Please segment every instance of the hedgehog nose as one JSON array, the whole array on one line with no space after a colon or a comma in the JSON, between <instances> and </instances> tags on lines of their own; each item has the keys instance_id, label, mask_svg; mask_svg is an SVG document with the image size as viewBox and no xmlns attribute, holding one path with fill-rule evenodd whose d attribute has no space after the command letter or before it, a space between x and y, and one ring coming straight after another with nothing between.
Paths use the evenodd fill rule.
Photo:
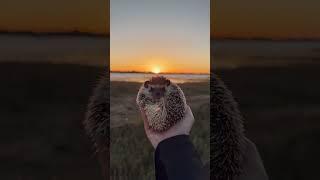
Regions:
<instances>
[{"instance_id":1,"label":"hedgehog nose","mask_svg":"<svg viewBox=\"0 0 320 180\"><path fill-rule=\"evenodd\" d=\"M155 92L155 99L160 99L161 95L158 91L156 94Z\"/></svg>"}]
</instances>

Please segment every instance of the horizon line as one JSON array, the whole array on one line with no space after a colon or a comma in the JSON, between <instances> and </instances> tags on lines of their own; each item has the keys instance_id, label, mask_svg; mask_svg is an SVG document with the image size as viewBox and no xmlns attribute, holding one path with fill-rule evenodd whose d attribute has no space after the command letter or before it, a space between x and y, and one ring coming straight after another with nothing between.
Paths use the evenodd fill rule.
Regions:
<instances>
[{"instance_id":1,"label":"horizon line","mask_svg":"<svg viewBox=\"0 0 320 180\"><path fill-rule=\"evenodd\" d=\"M262 41L320 41L320 37L311 38L297 37L292 38L288 37L277 38L265 37L231 37L233 36L227 37L216 37L210 36L210 40L245 40Z\"/></svg>"},{"instance_id":2,"label":"horizon line","mask_svg":"<svg viewBox=\"0 0 320 180\"><path fill-rule=\"evenodd\" d=\"M156 73L149 71L116 71L110 70L110 73L134 73L149 74L187 74L202 75L208 75L211 73L200 73L184 72L166 72Z\"/></svg>"},{"instance_id":3,"label":"horizon line","mask_svg":"<svg viewBox=\"0 0 320 180\"><path fill-rule=\"evenodd\" d=\"M0 35L2 34L15 35L20 35L41 36L82 36L103 37L110 37L110 33L98 33L81 31L77 30L71 31L60 31L53 32L55 31L49 32L42 31L37 32L33 31L24 31L26 30L18 31L1 30L0 28ZM313 37L315 38L307 37L264 37L260 36L248 37L238 37L234 36L218 37L211 35L209 40L246 40L267 41L320 41L320 37Z\"/></svg>"},{"instance_id":4,"label":"horizon line","mask_svg":"<svg viewBox=\"0 0 320 180\"><path fill-rule=\"evenodd\" d=\"M22 35L39 36L84 36L101 37L108 37L111 35L108 33L97 33L80 31L76 30L72 31L50 32L43 32L25 31L16 31L0 30L0 35L4 34L9 35Z\"/></svg>"}]
</instances>

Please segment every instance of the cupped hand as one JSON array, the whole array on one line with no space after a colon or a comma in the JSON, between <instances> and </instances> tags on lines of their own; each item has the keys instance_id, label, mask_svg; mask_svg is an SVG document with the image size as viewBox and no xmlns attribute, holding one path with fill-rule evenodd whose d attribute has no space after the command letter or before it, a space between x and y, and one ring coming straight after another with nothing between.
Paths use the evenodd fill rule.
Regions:
<instances>
[{"instance_id":1,"label":"cupped hand","mask_svg":"<svg viewBox=\"0 0 320 180\"><path fill-rule=\"evenodd\" d=\"M160 142L168 138L179 135L189 135L194 122L194 117L190 107L187 104L184 118L180 121L179 121L174 125L167 130L163 132L156 132L151 129L148 124L148 120L144 110L142 109L140 109L141 115L144 122L144 128L147 136L149 140L155 149L157 149L156 148Z\"/></svg>"}]
</instances>

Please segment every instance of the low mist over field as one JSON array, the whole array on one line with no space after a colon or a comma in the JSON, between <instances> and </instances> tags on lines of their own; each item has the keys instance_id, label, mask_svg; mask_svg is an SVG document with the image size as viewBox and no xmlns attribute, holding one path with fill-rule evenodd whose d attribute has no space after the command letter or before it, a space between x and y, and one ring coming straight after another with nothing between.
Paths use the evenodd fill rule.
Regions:
<instances>
[{"instance_id":1,"label":"low mist over field","mask_svg":"<svg viewBox=\"0 0 320 180\"><path fill-rule=\"evenodd\" d=\"M26 63L31 62L71 64L77 64L99 66L103 66L107 63L109 55L109 38L101 36L66 36L52 35L48 36L44 35L32 35L2 34L0 37L0 62L19 62ZM247 67L284 66L298 64L320 64L320 41L311 41L303 40L299 41L289 40L285 41L259 40L211 40L211 55L213 68L236 68Z\"/></svg>"},{"instance_id":2,"label":"low mist over field","mask_svg":"<svg viewBox=\"0 0 320 180\"><path fill-rule=\"evenodd\" d=\"M23 63L36 62L40 63L75 64L98 66L103 66L107 64L109 53L109 38L107 37L90 35L86 36L54 35L36 35L14 34L0 34L0 62L19 62Z\"/></svg>"},{"instance_id":3,"label":"low mist over field","mask_svg":"<svg viewBox=\"0 0 320 180\"><path fill-rule=\"evenodd\" d=\"M289 65L312 64L320 64L320 41L302 40L280 40L276 41L268 40L227 40L211 40L211 63L215 69L223 68L227 68L235 69L233 68L252 67L276 67L281 66L286 67Z\"/></svg>"}]
</instances>

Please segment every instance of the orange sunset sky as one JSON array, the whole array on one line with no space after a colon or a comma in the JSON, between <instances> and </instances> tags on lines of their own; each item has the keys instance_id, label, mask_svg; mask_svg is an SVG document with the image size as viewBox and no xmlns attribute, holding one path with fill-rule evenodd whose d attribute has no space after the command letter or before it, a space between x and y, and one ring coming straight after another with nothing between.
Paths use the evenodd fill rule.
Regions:
<instances>
[{"instance_id":1,"label":"orange sunset sky","mask_svg":"<svg viewBox=\"0 0 320 180\"><path fill-rule=\"evenodd\" d=\"M320 1L316 0L271 0L267 1L245 0L211 0L211 34L218 38L223 37L242 37L249 38L253 36L271 38L275 37L288 38L300 37L305 38L320 38L320 25L319 21L320 13L319 9L320 5ZM14 0L0 0L0 30L19 31L52 32L71 31L78 30L84 32L109 34L109 0L57 0L53 1L45 0L30 0L26 1Z\"/></svg>"},{"instance_id":2,"label":"orange sunset sky","mask_svg":"<svg viewBox=\"0 0 320 180\"><path fill-rule=\"evenodd\" d=\"M164 0L160 1L148 0L123 0L119 1L111 0L110 25L110 63L112 71L146 71L170 73L209 73L210 67L210 0L184 0L182 5L181 0Z\"/></svg>"},{"instance_id":3,"label":"orange sunset sky","mask_svg":"<svg viewBox=\"0 0 320 180\"><path fill-rule=\"evenodd\" d=\"M297 37L308 38L320 38L320 25L319 21L320 13L319 9L320 5L320 0L270 0L266 1L248 0L211 0L211 34L218 38L223 37L250 37L254 36L270 38L276 37L285 38L293 38ZM10 0L0 0L0 30L19 31L51 32L70 31L78 30L84 32L109 34L109 0L57 0L53 1L45 0L30 0L26 1ZM180 5L183 6L183 0Z\"/></svg>"},{"instance_id":4,"label":"orange sunset sky","mask_svg":"<svg viewBox=\"0 0 320 180\"><path fill-rule=\"evenodd\" d=\"M44 32L66 32L77 31L102 34L109 34L109 0L28 0L24 1L14 0L0 0L0 30L5 31L21 31Z\"/></svg>"},{"instance_id":5,"label":"orange sunset sky","mask_svg":"<svg viewBox=\"0 0 320 180\"><path fill-rule=\"evenodd\" d=\"M267 0L263 1L259 0L213 0L211 4L211 34L216 38L234 37L237 38L252 38L256 37L273 39L302 38L320 38L320 25L319 21L320 13L320 0Z\"/></svg>"},{"instance_id":6,"label":"orange sunset sky","mask_svg":"<svg viewBox=\"0 0 320 180\"><path fill-rule=\"evenodd\" d=\"M211 18L209 11L209 0L112 0L109 8L109 0L30 0L26 1L8 0L0 0L0 31L54 32L67 32L76 31L107 35L111 34L110 42L111 56L111 69L125 71L150 71L207 73L209 69L209 37L220 38L268 38L272 39L291 38L320 38L319 8L320 0L271 0L267 1L247 0L219 0L211 1Z\"/></svg>"}]
</instances>

